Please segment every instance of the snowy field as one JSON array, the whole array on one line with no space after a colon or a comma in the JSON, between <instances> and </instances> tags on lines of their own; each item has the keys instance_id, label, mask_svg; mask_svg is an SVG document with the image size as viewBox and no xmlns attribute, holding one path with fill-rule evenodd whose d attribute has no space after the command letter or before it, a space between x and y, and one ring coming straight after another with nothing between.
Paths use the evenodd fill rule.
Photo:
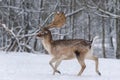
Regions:
<instances>
[{"instance_id":1,"label":"snowy field","mask_svg":"<svg viewBox=\"0 0 120 80\"><path fill-rule=\"evenodd\" d=\"M60 70L62 74L61 75L57 74L56 75L52 75L52 69L49 65L49 60L52 58L48 55L44 55L27 53L10 53L0 52L0 80L120 80L120 60L112 59L99 59L100 61L99 67L100 71L102 74L102 76L98 76L95 72L94 67L95 69L94 63L93 61L87 60L86 59L86 64L87 66L85 70L82 75L83 76L77 76L77 72L78 73L80 69L80 65L78 63L76 59L72 60L63 61L59 67L59 71Z\"/></svg>"}]
</instances>

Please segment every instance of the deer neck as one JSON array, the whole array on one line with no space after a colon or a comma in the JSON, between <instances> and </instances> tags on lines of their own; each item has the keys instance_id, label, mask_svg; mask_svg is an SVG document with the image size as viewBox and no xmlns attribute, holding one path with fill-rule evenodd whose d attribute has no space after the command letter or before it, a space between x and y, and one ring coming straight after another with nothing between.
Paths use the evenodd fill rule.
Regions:
<instances>
[{"instance_id":1,"label":"deer neck","mask_svg":"<svg viewBox=\"0 0 120 80\"><path fill-rule=\"evenodd\" d=\"M52 38L52 36L50 36L48 37L43 39L42 42L42 43L44 47L48 52L48 53L52 54L51 53L52 41L53 41Z\"/></svg>"}]
</instances>

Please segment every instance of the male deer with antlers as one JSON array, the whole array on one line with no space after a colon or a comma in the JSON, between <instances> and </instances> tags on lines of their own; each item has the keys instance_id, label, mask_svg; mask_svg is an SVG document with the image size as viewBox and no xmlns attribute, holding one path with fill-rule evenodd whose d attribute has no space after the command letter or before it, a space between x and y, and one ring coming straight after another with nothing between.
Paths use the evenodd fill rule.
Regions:
<instances>
[{"instance_id":1,"label":"male deer with antlers","mask_svg":"<svg viewBox=\"0 0 120 80\"><path fill-rule=\"evenodd\" d=\"M78 61L82 67L79 73L77 74L80 75L81 75L84 70L86 66L84 61L86 60L84 59L90 59L95 61L96 67L96 71L98 75L102 75L101 74L98 69L98 58L92 55L93 48L93 44L96 38L96 37L92 40L94 41L89 41L81 39L77 39L65 40L58 40L54 41L52 38L51 32L48 29L44 28L41 32L37 34L37 37L40 37L42 39L42 43L44 47L53 58L49 61L51 62L49 62L54 71L53 70L53 74L54 76L55 72L59 73L61 72L57 70L57 68L60 64L62 60L67 60L75 58L77 58ZM55 63L55 66L53 66L53 63Z\"/></svg>"},{"instance_id":2,"label":"male deer with antlers","mask_svg":"<svg viewBox=\"0 0 120 80\"><path fill-rule=\"evenodd\" d=\"M62 73L58 70L57 69L60 64L62 60L68 60L72 59L77 58L78 61L81 66L81 69L79 73L77 74L80 75L81 75L84 70L86 66L85 63L85 59L90 59L95 61L95 65L96 67L95 69L97 74L100 75L101 75L101 74L98 69L98 58L92 55L93 51L93 45L96 38L96 37L92 40L94 41L89 41L82 39L77 39L61 40L53 40L52 37L51 33L49 29L49 27L45 27L47 28L43 28L41 32L37 34L37 37L40 37L42 41L42 43L44 47L48 52L51 56L52 54L52 58L49 63L50 65L53 69L53 76L56 72L58 73ZM52 64L55 63L55 66Z\"/></svg>"}]
</instances>

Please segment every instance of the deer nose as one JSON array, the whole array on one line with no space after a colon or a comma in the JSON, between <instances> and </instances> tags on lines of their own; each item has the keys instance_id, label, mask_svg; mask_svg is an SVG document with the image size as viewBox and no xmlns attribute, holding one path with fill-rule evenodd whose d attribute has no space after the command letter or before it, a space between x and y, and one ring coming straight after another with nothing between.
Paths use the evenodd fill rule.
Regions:
<instances>
[{"instance_id":1,"label":"deer nose","mask_svg":"<svg viewBox=\"0 0 120 80\"><path fill-rule=\"evenodd\" d=\"M40 37L40 33L37 33L36 36L39 37Z\"/></svg>"}]
</instances>

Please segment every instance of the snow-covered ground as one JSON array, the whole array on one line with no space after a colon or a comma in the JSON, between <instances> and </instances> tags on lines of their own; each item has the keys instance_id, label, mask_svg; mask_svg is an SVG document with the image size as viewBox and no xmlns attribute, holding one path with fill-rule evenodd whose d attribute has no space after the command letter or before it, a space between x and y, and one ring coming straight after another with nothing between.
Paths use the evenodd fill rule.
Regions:
<instances>
[{"instance_id":1,"label":"snow-covered ground","mask_svg":"<svg viewBox=\"0 0 120 80\"><path fill-rule=\"evenodd\" d=\"M52 69L49 65L49 60L52 58L48 55L44 55L28 53L14 53L16 52L10 53L0 52L0 80L120 80L120 60L112 59L99 59L99 67L100 71L102 74L103 75L99 76L95 73L94 67L95 69L94 63L93 61L87 60L86 59L86 64L87 66L85 70L82 75L83 76L77 76L77 72L78 73L80 69L80 65L78 63L76 59L72 60L63 61L59 67L59 71L60 70L62 74L61 75L57 74L56 75L52 75Z\"/></svg>"}]
</instances>

